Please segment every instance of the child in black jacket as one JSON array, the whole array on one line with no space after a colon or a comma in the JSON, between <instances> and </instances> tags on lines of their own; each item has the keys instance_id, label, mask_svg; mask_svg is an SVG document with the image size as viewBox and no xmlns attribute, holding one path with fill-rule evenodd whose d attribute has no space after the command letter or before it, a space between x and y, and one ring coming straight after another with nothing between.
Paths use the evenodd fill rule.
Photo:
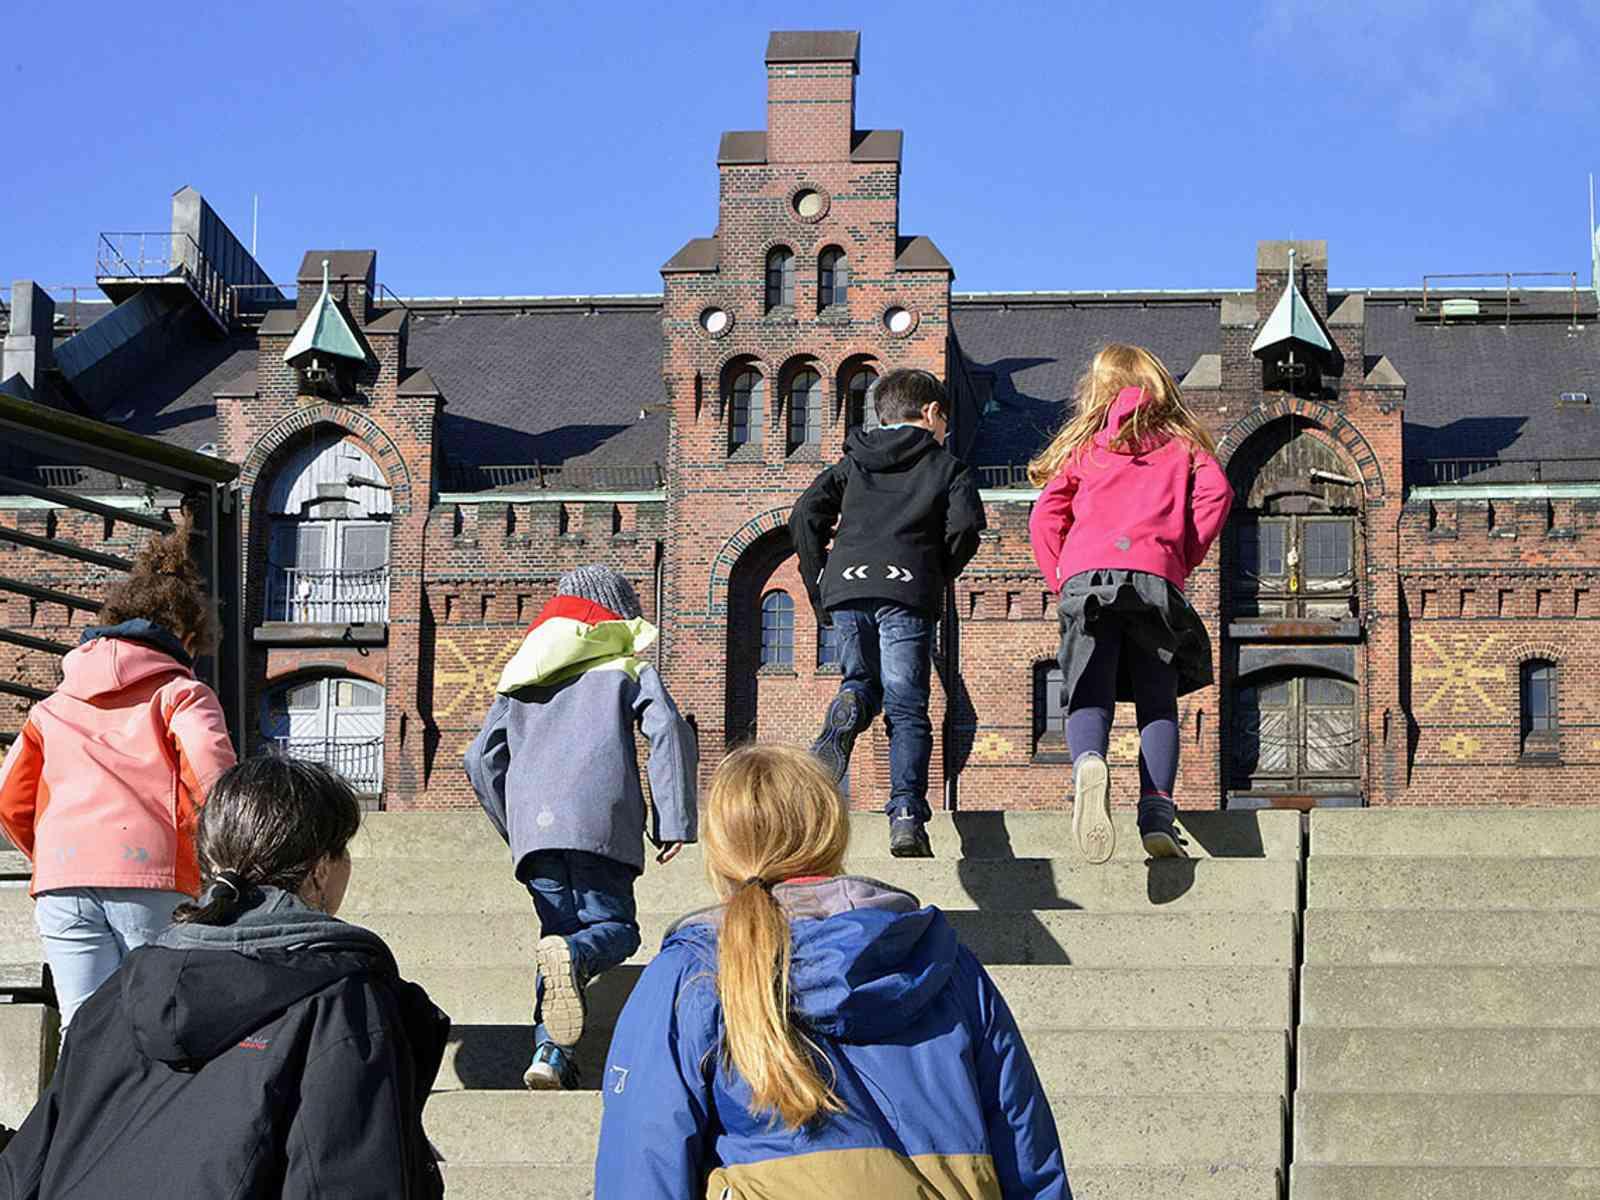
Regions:
<instances>
[{"instance_id":1,"label":"child in black jacket","mask_svg":"<svg viewBox=\"0 0 1600 1200\"><path fill-rule=\"evenodd\" d=\"M930 372L899 368L884 375L875 391L879 429L850 431L843 460L824 470L796 503L789 525L804 579L820 623L837 626L843 681L812 750L840 781L845 775L854 741L881 709L890 739L891 796L887 805L891 853L898 857L932 857L925 825L931 814L926 797L933 735L928 715L932 633L947 586L973 556L986 521L973 474L942 447L947 424L945 389Z\"/></svg>"}]
</instances>

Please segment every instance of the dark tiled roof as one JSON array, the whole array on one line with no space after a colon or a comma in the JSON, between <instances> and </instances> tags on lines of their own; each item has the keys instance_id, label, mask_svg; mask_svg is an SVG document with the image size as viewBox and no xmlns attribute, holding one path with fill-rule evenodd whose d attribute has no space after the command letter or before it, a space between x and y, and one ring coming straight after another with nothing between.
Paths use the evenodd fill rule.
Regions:
<instances>
[{"instance_id":1,"label":"dark tiled roof","mask_svg":"<svg viewBox=\"0 0 1600 1200\"><path fill-rule=\"evenodd\" d=\"M956 303L951 320L965 356L974 368L993 375L991 406L981 424L972 457L975 466L993 466L1026 462L1061 424L1075 382L1095 352L1110 341L1130 342L1150 348L1176 375L1183 375L1199 355L1220 349L1218 299L1201 297L1193 301L1150 303L1031 303L1014 307L985 302Z\"/></svg>"},{"instance_id":2,"label":"dark tiled roof","mask_svg":"<svg viewBox=\"0 0 1600 1200\"><path fill-rule=\"evenodd\" d=\"M852 163L898 163L901 159L903 140L903 130L854 130L852 136L851 159ZM767 162L767 131L727 131L721 135L717 159L718 165L758 165Z\"/></svg>"},{"instance_id":3,"label":"dark tiled roof","mask_svg":"<svg viewBox=\"0 0 1600 1200\"><path fill-rule=\"evenodd\" d=\"M362 281L370 277L375 265L376 250L309 250L304 256L297 274L297 282L320 284L322 277L322 260L328 260L330 280Z\"/></svg>"},{"instance_id":4,"label":"dark tiled roof","mask_svg":"<svg viewBox=\"0 0 1600 1200\"><path fill-rule=\"evenodd\" d=\"M695 273L719 270L720 264L720 247L717 237L691 238L661 269L662 273Z\"/></svg>"},{"instance_id":5,"label":"dark tiled roof","mask_svg":"<svg viewBox=\"0 0 1600 1200\"><path fill-rule=\"evenodd\" d=\"M1385 356L1406 382L1405 453L1409 460L1468 457L1554 458L1600 456L1600 329L1587 317L1578 331L1559 319L1526 324L1418 322L1418 304L1368 298L1366 353ZM1557 407L1562 392L1585 392L1595 399L1592 407ZM1594 479L1600 463L1591 463L1577 475ZM1570 311L1570 297L1555 302L1554 312ZM1549 312L1550 296L1540 300Z\"/></svg>"},{"instance_id":6,"label":"dark tiled roof","mask_svg":"<svg viewBox=\"0 0 1600 1200\"><path fill-rule=\"evenodd\" d=\"M897 251L895 265L896 270L953 270L950 263L929 237L919 235L897 237Z\"/></svg>"},{"instance_id":7,"label":"dark tiled roof","mask_svg":"<svg viewBox=\"0 0 1600 1200\"><path fill-rule=\"evenodd\" d=\"M858 63L860 36L858 31L777 31L771 33L765 56L765 62L811 62L840 61Z\"/></svg>"},{"instance_id":8,"label":"dark tiled roof","mask_svg":"<svg viewBox=\"0 0 1600 1200\"><path fill-rule=\"evenodd\" d=\"M255 336L243 334L222 340L196 340L188 343L185 353L165 356L157 369L128 379L101 417L126 428L192 450L216 440L216 393L254 393L257 356Z\"/></svg>"},{"instance_id":9,"label":"dark tiled roof","mask_svg":"<svg viewBox=\"0 0 1600 1200\"><path fill-rule=\"evenodd\" d=\"M484 311L443 314L413 306L409 360L427 370L447 400L438 436L447 462L477 465L538 463L585 467L640 466L665 461L667 420L661 412L640 419L640 410L663 403L660 308L652 305L609 310Z\"/></svg>"},{"instance_id":10,"label":"dark tiled roof","mask_svg":"<svg viewBox=\"0 0 1600 1200\"><path fill-rule=\"evenodd\" d=\"M762 164L766 162L766 130L756 131L726 131L721 136L717 158L718 164Z\"/></svg>"},{"instance_id":11,"label":"dark tiled roof","mask_svg":"<svg viewBox=\"0 0 1600 1200\"><path fill-rule=\"evenodd\" d=\"M899 162L902 156L903 130L854 130L852 138L851 161L857 163Z\"/></svg>"}]
</instances>

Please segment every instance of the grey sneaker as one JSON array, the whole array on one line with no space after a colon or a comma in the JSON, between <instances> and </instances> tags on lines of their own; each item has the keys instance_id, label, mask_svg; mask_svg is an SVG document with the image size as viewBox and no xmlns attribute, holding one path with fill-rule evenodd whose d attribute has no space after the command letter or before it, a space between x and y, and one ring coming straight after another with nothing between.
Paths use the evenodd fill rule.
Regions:
<instances>
[{"instance_id":1,"label":"grey sneaker","mask_svg":"<svg viewBox=\"0 0 1600 1200\"><path fill-rule=\"evenodd\" d=\"M584 1031L586 1012L586 998L583 984L566 938L558 935L542 937L536 947L536 963L542 986L541 1016L549 1037L560 1046L571 1047L579 1041Z\"/></svg>"},{"instance_id":2,"label":"grey sneaker","mask_svg":"<svg viewBox=\"0 0 1600 1200\"><path fill-rule=\"evenodd\" d=\"M840 691L830 703L824 719L823 729L811 747L811 752L828 770L836 784L843 780L847 771L854 743L863 725L863 709L859 698L853 690L845 689Z\"/></svg>"},{"instance_id":3,"label":"grey sneaker","mask_svg":"<svg viewBox=\"0 0 1600 1200\"><path fill-rule=\"evenodd\" d=\"M897 858L932 858L933 854L925 823L914 815L898 813L890 818L890 854Z\"/></svg>"},{"instance_id":4,"label":"grey sneaker","mask_svg":"<svg viewBox=\"0 0 1600 1200\"><path fill-rule=\"evenodd\" d=\"M1085 860L1093 864L1102 864L1110 859L1115 849L1115 831L1109 808L1109 781L1107 765L1103 757L1091 751L1079 757L1074 765L1073 776L1074 796L1072 826L1074 841Z\"/></svg>"}]
</instances>

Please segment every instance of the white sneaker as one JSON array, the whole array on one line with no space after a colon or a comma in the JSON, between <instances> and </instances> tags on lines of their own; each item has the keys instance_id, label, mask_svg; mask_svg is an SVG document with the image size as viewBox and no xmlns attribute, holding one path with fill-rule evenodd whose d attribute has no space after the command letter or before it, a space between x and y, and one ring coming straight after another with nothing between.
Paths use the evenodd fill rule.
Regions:
<instances>
[{"instance_id":1,"label":"white sneaker","mask_svg":"<svg viewBox=\"0 0 1600 1200\"><path fill-rule=\"evenodd\" d=\"M1115 848L1115 831L1109 808L1109 780L1107 764L1102 756L1091 752L1083 755L1075 762L1073 773L1074 795L1072 826L1074 841L1085 860L1092 864L1102 864L1110 859Z\"/></svg>"}]
</instances>

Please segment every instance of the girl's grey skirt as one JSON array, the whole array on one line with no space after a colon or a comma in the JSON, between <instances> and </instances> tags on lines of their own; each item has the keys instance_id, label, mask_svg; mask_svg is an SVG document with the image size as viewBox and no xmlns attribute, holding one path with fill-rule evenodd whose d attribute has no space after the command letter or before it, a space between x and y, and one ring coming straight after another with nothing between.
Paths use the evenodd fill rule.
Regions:
<instances>
[{"instance_id":1,"label":"girl's grey skirt","mask_svg":"<svg viewBox=\"0 0 1600 1200\"><path fill-rule=\"evenodd\" d=\"M1179 697L1213 683L1211 642L1207 630L1179 588L1162 577L1145 572L1120 569L1099 569L1078 573L1064 582L1059 599L1061 638L1058 659L1063 675L1063 696L1068 704L1095 648L1097 636L1102 636L1109 621L1120 633L1125 647L1132 646L1176 668ZM1137 656L1123 653L1118 663L1117 698L1119 702L1133 702L1132 672L1137 666Z\"/></svg>"}]
</instances>

